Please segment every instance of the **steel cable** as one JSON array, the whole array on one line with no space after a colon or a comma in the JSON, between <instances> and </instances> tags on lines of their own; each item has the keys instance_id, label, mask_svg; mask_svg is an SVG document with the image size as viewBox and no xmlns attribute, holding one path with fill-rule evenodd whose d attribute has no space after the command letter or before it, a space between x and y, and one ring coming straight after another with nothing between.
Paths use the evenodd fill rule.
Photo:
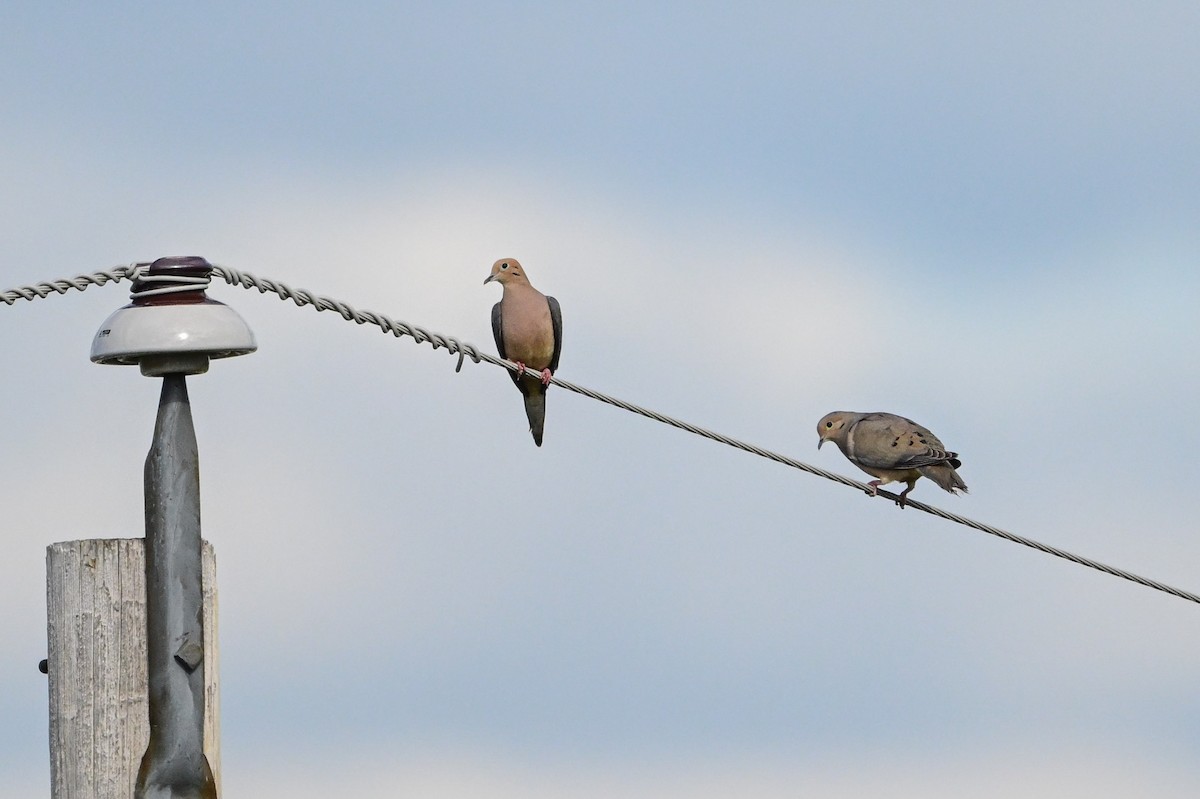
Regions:
<instances>
[{"instance_id":1,"label":"steel cable","mask_svg":"<svg viewBox=\"0 0 1200 799\"><path fill-rule=\"evenodd\" d=\"M520 367L516 364L481 351L473 345L370 311L360 311L346 303L228 267L214 266L213 271L228 283L263 293L274 293L282 300L290 300L299 307L311 305L318 311L333 311L348 321L376 326L395 337L410 336L418 343L428 343L435 349L441 347L458 356L456 371L461 370L465 356L477 363L483 361L517 372ZM870 496L873 492L866 484L789 457L619 399L552 375L550 382L564 389L708 439L861 491ZM944 510L909 498L907 506L944 519L1200 605L1200 596L1135 574ZM62 294L74 289L82 291L89 287L136 277L147 264L134 264L72 278L39 283L0 293L0 300L11 306L18 299L44 298L53 293ZM900 498L897 494L881 490L876 495L894 502Z\"/></svg>"}]
</instances>

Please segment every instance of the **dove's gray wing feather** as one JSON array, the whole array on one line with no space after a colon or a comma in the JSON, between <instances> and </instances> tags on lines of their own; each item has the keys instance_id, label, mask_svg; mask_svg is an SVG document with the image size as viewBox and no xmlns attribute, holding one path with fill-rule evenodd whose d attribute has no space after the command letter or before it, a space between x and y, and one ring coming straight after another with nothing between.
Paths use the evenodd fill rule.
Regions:
<instances>
[{"instance_id":1,"label":"dove's gray wing feather","mask_svg":"<svg viewBox=\"0 0 1200 799\"><path fill-rule=\"evenodd\" d=\"M847 438L847 455L858 464L877 469L901 470L940 465L959 466L955 453L947 452L939 439L926 429L907 418L885 413L872 413L864 416L850 428Z\"/></svg>"},{"instance_id":2,"label":"dove's gray wing feather","mask_svg":"<svg viewBox=\"0 0 1200 799\"><path fill-rule=\"evenodd\" d=\"M548 367L552 374L558 370L562 346L562 321L560 305L556 299L548 296L547 299L550 311L552 324L554 344L553 353L550 363Z\"/></svg>"},{"instance_id":3,"label":"dove's gray wing feather","mask_svg":"<svg viewBox=\"0 0 1200 799\"><path fill-rule=\"evenodd\" d=\"M502 303L498 302L492 307L491 320L493 334L498 353L501 358L507 359L506 349L503 336L502 317ZM517 386L521 387L520 379L515 372L509 371L510 377Z\"/></svg>"},{"instance_id":4,"label":"dove's gray wing feather","mask_svg":"<svg viewBox=\"0 0 1200 799\"><path fill-rule=\"evenodd\" d=\"M507 358L505 345L504 344L502 322L502 311L501 302L497 302L492 308L491 317L491 322L494 339L498 352L501 358Z\"/></svg>"}]
</instances>

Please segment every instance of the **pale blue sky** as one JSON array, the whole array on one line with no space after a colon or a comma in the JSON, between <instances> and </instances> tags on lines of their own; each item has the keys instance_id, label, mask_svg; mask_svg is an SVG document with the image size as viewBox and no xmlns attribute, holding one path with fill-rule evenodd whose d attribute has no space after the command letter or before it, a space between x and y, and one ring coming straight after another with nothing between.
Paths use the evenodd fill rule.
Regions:
<instances>
[{"instance_id":1,"label":"pale blue sky","mask_svg":"<svg viewBox=\"0 0 1200 799\"><path fill-rule=\"evenodd\" d=\"M1188 419L1199 398L1200 61L1196 4L837 4L247 4L64 7L10 2L0 19L0 289L170 254L197 254L489 347L494 287L481 285L496 257L516 256L565 313L562 377L859 478L835 450L816 451L815 421L830 409L887 410L918 418L961 454L971 495L953 498L922 482L917 498L1193 591L1200 591L1192 466L1200 434ZM218 549L221 602L224 785L227 796L523 796L1196 796L1200 608L850 491L553 389L544 448L534 448L508 377L366 329L222 284L210 294L238 309L257 333L261 350L190 381L201 450L205 533ZM44 546L59 539L141 535L141 471L158 389L134 370L93 367L85 355L96 327L127 298L124 285L0 308L0 495L7 551L0 574L0 797L47 796Z\"/></svg>"}]
</instances>

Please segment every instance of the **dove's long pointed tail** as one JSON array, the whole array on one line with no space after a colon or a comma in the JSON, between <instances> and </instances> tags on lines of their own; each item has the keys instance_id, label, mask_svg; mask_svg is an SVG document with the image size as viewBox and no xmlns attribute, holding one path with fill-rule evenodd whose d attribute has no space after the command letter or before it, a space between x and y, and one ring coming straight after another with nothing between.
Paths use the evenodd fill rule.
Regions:
<instances>
[{"instance_id":1,"label":"dove's long pointed tail","mask_svg":"<svg viewBox=\"0 0 1200 799\"><path fill-rule=\"evenodd\" d=\"M955 470L950 465L933 465L920 468L921 474L930 479L944 490L952 493L968 493L968 487Z\"/></svg>"},{"instance_id":2,"label":"dove's long pointed tail","mask_svg":"<svg viewBox=\"0 0 1200 799\"><path fill-rule=\"evenodd\" d=\"M528 386L524 392L524 402L531 433L535 442L538 447L542 446L545 411L545 395L544 388L539 384L535 386Z\"/></svg>"}]
</instances>

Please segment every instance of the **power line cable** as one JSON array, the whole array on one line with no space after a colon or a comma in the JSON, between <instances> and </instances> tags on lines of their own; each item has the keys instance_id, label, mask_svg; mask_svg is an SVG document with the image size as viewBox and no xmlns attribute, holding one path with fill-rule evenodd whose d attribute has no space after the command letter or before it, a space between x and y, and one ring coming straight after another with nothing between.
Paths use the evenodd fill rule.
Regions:
<instances>
[{"instance_id":1,"label":"power line cable","mask_svg":"<svg viewBox=\"0 0 1200 799\"><path fill-rule=\"evenodd\" d=\"M290 300L299 307L310 305L317 311L333 311L348 321L374 325L396 337L410 336L418 343L428 343L435 349L442 348L459 356L456 371L461 370L465 356L477 363L483 361L517 372L520 367L516 364L481 351L473 345L370 311L359 311L346 303L228 267L214 266L213 271L228 283L264 293L274 293L282 300ZM870 496L871 488L863 483L789 457L619 399L552 375L551 382L567 390L682 430L861 491ZM1138 575L944 510L910 498L907 506L947 520L1200 605L1200 596ZM90 286L136 278L147 265L133 264L69 279L55 280L17 288L0 294L0 300L11 305L19 299L43 298L53 293L63 294L73 289L82 291ZM899 495L880 489L876 495L897 502Z\"/></svg>"}]
</instances>

